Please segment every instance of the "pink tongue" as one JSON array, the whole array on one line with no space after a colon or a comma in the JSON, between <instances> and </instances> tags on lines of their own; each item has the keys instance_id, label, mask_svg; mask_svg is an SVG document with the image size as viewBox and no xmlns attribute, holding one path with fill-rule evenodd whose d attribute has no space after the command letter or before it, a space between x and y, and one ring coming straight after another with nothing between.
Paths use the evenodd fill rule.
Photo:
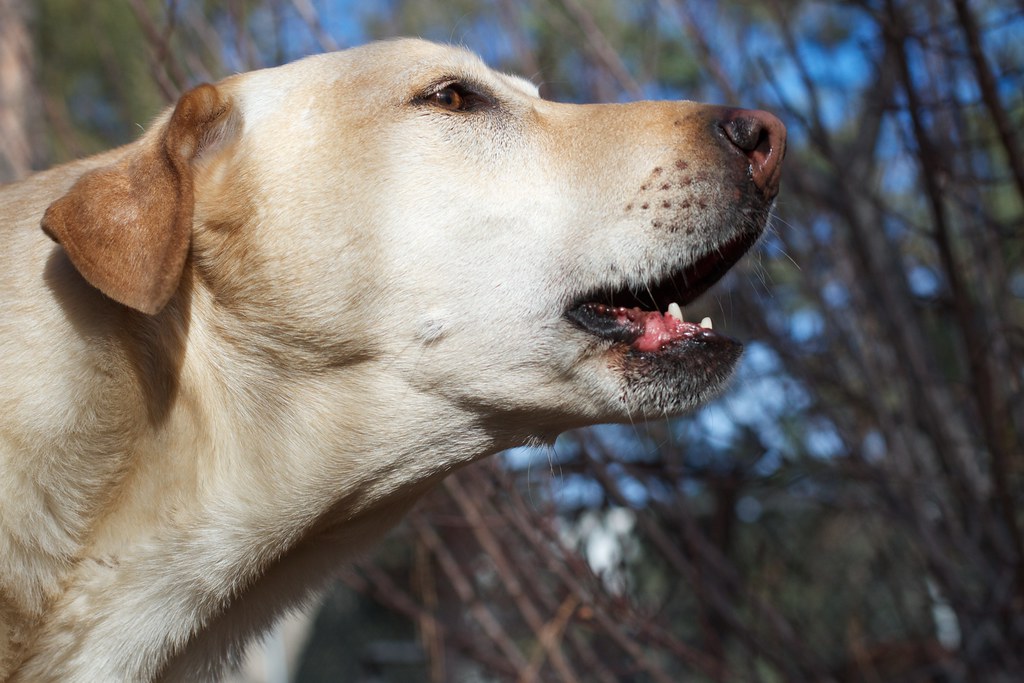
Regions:
<instances>
[{"instance_id":1,"label":"pink tongue","mask_svg":"<svg viewBox=\"0 0 1024 683\"><path fill-rule=\"evenodd\" d=\"M631 343L633 347L640 351L647 352L654 352L673 342L692 337L701 333L703 329L697 324L680 321L675 318L656 311L652 312L647 312L636 309L619 309L617 317L622 321L629 321L643 326L643 334Z\"/></svg>"}]
</instances>

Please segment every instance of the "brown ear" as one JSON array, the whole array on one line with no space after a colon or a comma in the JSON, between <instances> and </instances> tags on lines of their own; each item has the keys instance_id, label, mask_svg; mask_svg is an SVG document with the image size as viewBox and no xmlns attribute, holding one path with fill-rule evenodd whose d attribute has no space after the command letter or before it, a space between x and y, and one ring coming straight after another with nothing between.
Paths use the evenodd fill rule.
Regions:
<instances>
[{"instance_id":1,"label":"brown ear","mask_svg":"<svg viewBox=\"0 0 1024 683\"><path fill-rule=\"evenodd\" d=\"M120 303L149 314L159 313L178 288L190 244L194 202L192 162L217 132L216 127L224 125L230 105L213 85L203 84L183 95L166 125L152 140L141 140L127 156L109 166L96 169L83 175L65 195L49 206L41 222L45 233L62 245L75 267L90 284Z\"/></svg>"}]
</instances>

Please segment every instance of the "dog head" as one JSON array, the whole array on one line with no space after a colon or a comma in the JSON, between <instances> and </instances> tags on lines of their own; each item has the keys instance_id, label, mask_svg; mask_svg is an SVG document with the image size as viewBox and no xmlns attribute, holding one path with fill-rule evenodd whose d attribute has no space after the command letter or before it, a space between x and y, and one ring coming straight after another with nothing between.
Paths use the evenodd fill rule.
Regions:
<instances>
[{"instance_id":1,"label":"dog head","mask_svg":"<svg viewBox=\"0 0 1024 683\"><path fill-rule=\"evenodd\" d=\"M739 344L703 326L681 321L680 309L709 287L759 238L777 191L786 130L771 114L678 102L569 106L540 99L531 83L492 71L465 50L403 39L310 58L281 67L236 76L188 92L116 164L90 172L48 210L42 227L65 248L80 274L108 297L148 315L157 315L176 296L204 296L222 334L285 372L319 372L356 363L370 363L383 378L522 427L511 431L547 434L582 424L676 414L708 398L727 378L741 353Z\"/></svg>"}]
</instances>

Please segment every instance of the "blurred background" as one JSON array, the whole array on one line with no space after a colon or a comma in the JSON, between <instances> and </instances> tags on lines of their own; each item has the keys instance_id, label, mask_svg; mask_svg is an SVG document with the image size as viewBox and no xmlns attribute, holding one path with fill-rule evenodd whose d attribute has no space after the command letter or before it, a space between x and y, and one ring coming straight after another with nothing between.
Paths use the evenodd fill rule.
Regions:
<instances>
[{"instance_id":1,"label":"blurred background","mask_svg":"<svg viewBox=\"0 0 1024 683\"><path fill-rule=\"evenodd\" d=\"M1020 0L753 0L374 0L166 0L0 0L0 182L133 139L159 110L195 83L389 36L412 35L466 45L495 66L533 79L546 97L570 102L684 98L768 109L786 121L790 138L781 192L767 237L721 284L687 309L688 320L711 314L717 327L748 344L732 388L720 400L687 417L641 425L599 427L563 435L553 448L515 450L469 468L446 481L367 557L345 568L323 602L295 616L250 657L237 681L293 681L866 682L1018 682L1024 679L1024 7Z\"/></svg>"}]
</instances>

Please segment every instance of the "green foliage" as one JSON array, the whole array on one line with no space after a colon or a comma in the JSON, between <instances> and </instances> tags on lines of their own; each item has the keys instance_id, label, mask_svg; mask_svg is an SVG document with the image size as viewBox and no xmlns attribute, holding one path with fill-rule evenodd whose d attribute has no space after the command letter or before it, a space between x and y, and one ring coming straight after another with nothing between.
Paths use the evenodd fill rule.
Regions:
<instances>
[{"instance_id":1,"label":"green foliage","mask_svg":"<svg viewBox=\"0 0 1024 683\"><path fill-rule=\"evenodd\" d=\"M51 137L52 161L57 162L107 149L111 144L122 144L135 138L165 102L152 78L147 59L150 49L131 11L123 3L105 2L80 2L76 0L38 0L34 21L34 30L38 47L39 78L46 111L56 132Z\"/></svg>"}]
</instances>

